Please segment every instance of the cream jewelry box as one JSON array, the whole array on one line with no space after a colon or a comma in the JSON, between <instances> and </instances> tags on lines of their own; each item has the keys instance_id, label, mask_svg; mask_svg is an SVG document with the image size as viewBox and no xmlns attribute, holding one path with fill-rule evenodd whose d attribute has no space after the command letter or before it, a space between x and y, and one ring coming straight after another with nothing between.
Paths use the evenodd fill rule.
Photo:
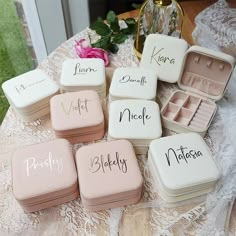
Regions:
<instances>
[{"instance_id":1,"label":"cream jewelry box","mask_svg":"<svg viewBox=\"0 0 236 236\"><path fill-rule=\"evenodd\" d=\"M126 67L124 68L117 68L114 72L111 83L109 91L109 101L111 102L116 100L125 99L135 99L154 100L155 102L156 96L157 80L157 76L154 70L136 67Z\"/></svg>"},{"instance_id":2,"label":"cream jewelry box","mask_svg":"<svg viewBox=\"0 0 236 236\"><path fill-rule=\"evenodd\" d=\"M79 195L78 185L76 168L72 152L72 148L69 142L63 139L58 139L47 142L23 147L15 151L12 157L12 179L13 193L16 199L25 211L32 212L40 210L64 203L76 199Z\"/></svg>"},{"instance_id":3,"label":"cream jewelry box","mask_svg":"<svg viewBox=\"0 0 236 236\"><path fill-rule=\"evenodd\" d=\"M2 84L2 88L4 92L6 97L11 105L23 121L29 122L37 119L45 115L49 114L50 110L49 102L51 97L59 92L59 88L57 84L51 79L40 69L37 69L32 71L28 72L6 81Z\"/></svg>"},{"instance_id":4,"label":"cream jewelry box","mask_svg":"<svg viewBox=\"0 0 236 236\"><path fill-rule=\"evenodd\" d=\"M68 140L72 143L86 142L98 140L103 137L105 132L104 117L102 106L97 92L90 90L86 90L88 91L72 92L66 93L54 96L50 102L51 115L51 119L52 127L56 136L59 138L64 138Z\"/></svg>"},{"instance_id":5,"label":"cream jewelry box","mask_svg":"<svg viewBox=\"0 0 236 236\"><path fill-rule=\"evenodd\" d=\"M130 99L126 100L119 100L115 101L110 104L109 116L108 131L108 140L125 139L129 140L133 144L136 154L145 154L147 153L150 142L155 139L160 138L162 134L162 129L160 117L160 112L158 104L156 102L147 100L139 100Z\"/></svg>"},{"instance_id":6,"label":"cream jewelry box","mask_svg":"<svg viewBox=\"0 0 236 236\"><path fill-rule=\"evenodd\" d=\"M220 177L220 171L208 147L201 136L195 133L187 133L185 134L179 134L158 139L151 142L148 157L148 163L154 179L158 187L160 196L168 203L173 203L185 200L208 193L213 190Z\"/></svg>"},{"instance_id":7,"label":"cream jewelry box","mask_svg":"<svg viewBox=\"0 0 236 236\"><path fill-rule=\"evenodd\" d=\"M62 72L60 80L61 89L66 92L72 92L86 90L92 90L96 91L99 95L101 100L106 97L106 86L105 69L105 65L103 59L93 58L84 58L82 59L67 59L63 64L62 68Z\"/></svg>"},{"instance_id":8,"label":"cream jewelry box","mask_svg":"<svg viewBox=\"0 0 236 236\"><path fill-rule=\"evenodd\" d=\"M235 62L233 57L227 54L198 46L192 46L186 51L186 43L184 40L162 35L150 35L145 42L144 52L141 63L142 66L146 66L151 68L155 68L160 80L168 82L178 82L179 87L183 89L173 93L161 110L162 122L162 126L177 132L197 132L203 136L204 136L211 123L217 109L216 101L222 99L233 70Z\"/></svg>"},{"instance_id":9,"label":"cream jewelry box","mask_svg":"<svg viewBox=\"0 0 236 236\"><path fill-rule=\"evenodd\" d=\"M132 144L126 140L119 140L115 141L98 143L81 147L76 154L76 163L77 167L81 198L84 207L94 211L120 207L138 202L142 194L143 180Z\"/></svg>"}]
</instances>

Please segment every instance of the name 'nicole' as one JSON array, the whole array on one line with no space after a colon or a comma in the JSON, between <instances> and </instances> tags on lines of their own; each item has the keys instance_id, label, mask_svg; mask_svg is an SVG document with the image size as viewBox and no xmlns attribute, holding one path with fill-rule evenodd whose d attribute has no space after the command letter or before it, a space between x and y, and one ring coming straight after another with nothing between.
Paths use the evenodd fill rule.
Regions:
<instances>
[{"instance_id":1,"label":"name 'nicole'","mask_svg":"<svg viewBox=\"0 0 236 236\"><path fill-rule=\"evenodd\" d=\"M171 166L171 160L175 159L178 164L182 164L179 162L183 161L188 164L188 160L195 159L200 158L198 157L203 157L203 155L201 151L192 150L188 150L188 148L186 147L180 146L180 148L175 150L173 148L169 148L167 152L166 154L165 152L166 159L169 166Z\"/></svg>"},{"instance_id":2,"label":"name 'nicole'","mask_svg":"<svg viewBox=\"0 0 236 236\"><path fill-rule=\"evenodd\" d=\"M145 125L145 121L151 119L151 116L147 114L146 113L146 107L143 107L141 114L136 114L131 112L130 109L127 108L125 109L121 112L120 113L119 122L122 122L123 119L127 118L127 119L130 123L133 120L142 120L143 125Z\"/></svg>"},{"instance_id":3,"label":"name 'nicole'","mask_svg":"<svg viewBox=\"0 0 236 236\"><path fill-rule=\"evenodd\" d=\"M95 173L99 171L105 173L108 171L112 171L115 169L117 169L122 172L125 173L127 172L127 160L123 158L123 159L120 158L118 152L116 152L115 155L115 159L111 157L111 154L96 156L92 158L90 158L90 171L91 173Z\"/></svg>"}]
</instances>

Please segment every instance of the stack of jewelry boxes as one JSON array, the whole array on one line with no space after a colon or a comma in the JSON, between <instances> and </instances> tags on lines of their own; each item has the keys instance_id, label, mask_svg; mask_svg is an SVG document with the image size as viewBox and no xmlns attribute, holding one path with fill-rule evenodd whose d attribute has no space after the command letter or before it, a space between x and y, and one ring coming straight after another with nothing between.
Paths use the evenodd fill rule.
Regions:
<instances>
[{"instance_id":1,"label":"stack of jewelry boxes","mask_svg":"<svg viewBox=\"0 0 236 236\"><path fill-rule=\"evenodd\" d=\"M15 151L12 157L12 179L13 193L16 199L26 212L32 212L40 210L64 203L76 199L79 195L78 182L76 168L72 152L72 148L69 142L63 139L52 140L48 142L22 147Z\"/></svg>"},{"instance_id":2,"label":"stack of jewelry boxes","mask_svg":"<svg viewBox=\"0 0 236 236\"><path fill-rule=\"evenodd\" d=\"M208 193L213 190L220 176L220 171L208 147L200 135L195 133L188 133L186 134L179 134L158 139L151 142L148 155L148 163L156 184L157 184L160 196L168 203L173 203L185 200Z\"/></svg>"},{"instance_id":3,"label":"stack of jewelry boxes","mask_svg":"<svg viewBox=\"0 0 236 236\"><path fill-rule=\"evenodd\" d=\"M64 138L68 139L71 143L86 142L97 140L101 139L104 135L105 131L104 116L101 103L98 94L94 91L88 90L86 91L74 92L57 95L52 98L50 102L51 114L51 119L52 127L55 133L58 138Z\"/></svg>"},{"instance_id":4,"label":"stack of jewelry boxes","mask_svg":"<svg viewBox=\"0 0 236 236\"><path fill-rule=\"evenodd\" d=\"M51 79L40 69L35 70L31 71L6 81L2 84L2 88L9 102L16 112L21 118L23 121L30 122L39 118L45 115L49 114L50 110L49 104L51 97L58 93L59 93L59 88L57 84Z\"/></svg>"},{"instance_id":5,"label":"stack of jewelry boxes","mask_svg":"<svg viewBox=\"0 0 236 236\"><path fill-rule=\"evenodd\" d=\"M162 133L162 129L160 117L160 112L159 107L157 103L153 101L143 100L136 100L130 99L128 100L119 100L115 101L110 104L109 117L108 140L125 139L129 140L133 144L136 154L146 154L150 143L153 140L161 137Z\"/></svg>"},{"instance_id":6,"label":"stack of jewelry boxes","mask_svg":"<svg viewBox=\"0 0 236 236\"><path fill-rule=\"evenodd\" d=\"M63 64L62 68L62 72L60 80L61 89L65 92L72 92L86 90L92 90L96 91L99 95L100 99L104 99L106 96L106 88L105 67L103 59L93 58L82 59L67 59Z\"/></svg>"},{"instance_id":7,"label":"stack of jewelry boxes","mask_svg":"<svg viewBox=\"0 0 236 236\"><path fill-rule=\"evenodd\" d=\"M85 146L79 149L76 154L76 162L82 202L85 208L92 210L104 210L104 209L120 207L138 202L141 196L143 184L143 179L138 164L132 144L126 140L116 140L118 141L104 142Z\"/></svg>"}]
</instances>

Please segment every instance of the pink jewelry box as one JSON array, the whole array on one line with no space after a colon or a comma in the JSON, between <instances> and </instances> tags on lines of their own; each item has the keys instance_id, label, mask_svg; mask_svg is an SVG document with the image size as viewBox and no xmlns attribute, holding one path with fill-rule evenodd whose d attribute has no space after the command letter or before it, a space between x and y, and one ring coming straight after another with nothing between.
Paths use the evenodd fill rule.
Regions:
<instances>
[{"instance_id":1,"label":"pink jewelry box","mask_svg":"<svg viewBox=\"0 0 236 236\"><path fill-rule=\"evenodd\" d=\"M139 201L142 192L143 180L138 164L132 144L126 140L120 140L116 141L106 142L84 146L77 151L76 156L76 162L80 187L80 192L83 205L88 209L93 211L119 207L126 205L133 204Z\"/></svg>"},{"instance_id":2,"label":"pink jewelry box","mask_svg":"<svg viewBox=\"0 0 236 236\"><path fill-rule=\"evenodd\" d=\"M177 132L196 132L204 136L212 121L216 112L217 106L215 102L223 97L234 67L235 61L233 57L227 54L198 46L192 46L187 51L187 44L184 40L164 35L154 34L147 37L142 58L140 65L149 68L155 69L160 80L170 83L178 82L179 88L184 89L173 93L161 109L162 123L164 127Z\"/></svg>"},{"instance_id":3,"label":"pink jewelry box","mask_svg":"<svg viewBox=\"0 0 236 236\"><path fill-rule=\"evenodd\" d=\"M30 71L11 79L6 81L2 84L2 88L9 102L16 112L21 118L23 121L30 122L39 118L45 115L49 114L50 110L49 102L51 97L59 93L59 88L57 84L51 79L41 69L35 69L37 70Z\"/></svg>"},{"instance_id":4,"label":"pink jewelry box","mask_svg":"<svg viewBox=\"0 0 236 236\"><path fill-rule=\"evenodd\" d=\"M61 94L53 97L50 102L52 127L53 127L55 134L58 138L64 138L68 139L71 143L86 142L93 141L101 139L104 135L105 130L104 121L104 117L101 103L97 92L90 90L85 91L76 92Z\"/></svg>"},{"instance_id":5,"label":"pink jewelry box","mask_svg":"<svg viewBox=\"0 0 236 236\"><path fill-rule=\"evenodd\" d=\"M64 203L76 199L79 195L77 175L75 164L70 143L67 140L61 139L51 141L47 142L23 147L15 151L12 157L12 179L13 193L16 199L25 211L32 212L40 210Z\"/></svg>"}]
</instances>

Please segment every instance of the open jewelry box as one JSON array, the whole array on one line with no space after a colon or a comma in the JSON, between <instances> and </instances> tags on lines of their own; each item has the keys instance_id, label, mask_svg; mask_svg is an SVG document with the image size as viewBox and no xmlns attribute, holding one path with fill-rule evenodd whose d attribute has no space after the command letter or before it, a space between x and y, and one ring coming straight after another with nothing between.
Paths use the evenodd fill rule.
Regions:
<instances>
[{"instance_id":1,"label":"open jewelry box","mask_svg":"<svg viewBox=\"0 0 236 236\"><path fill-rule=\"evenodd\" d=\"M185 91L178 90L173 93L161 109L162 123L163 127L180 133L185 132L196 132L203 136L204 136L216 112L217 108L215 101L220 100L224 94L233 70L235 61L233 57L224 53L218 52L198 46L192 46L187 50L183 59L182 68L178 80L178 86Z\"/></svg>"}]
</instances>

